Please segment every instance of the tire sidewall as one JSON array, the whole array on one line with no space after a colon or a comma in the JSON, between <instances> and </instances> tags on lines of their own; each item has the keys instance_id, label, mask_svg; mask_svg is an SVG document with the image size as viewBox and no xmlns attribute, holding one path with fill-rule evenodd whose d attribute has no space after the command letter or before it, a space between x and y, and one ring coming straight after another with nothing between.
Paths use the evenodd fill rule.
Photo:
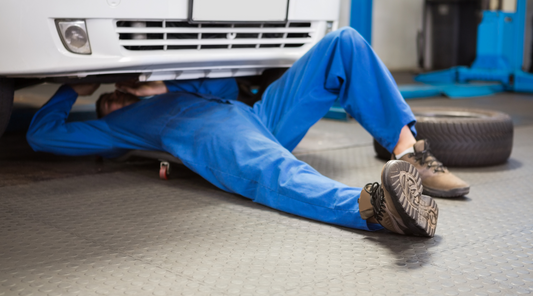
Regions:
<instances>
[{"instance_id":1,"label":"tire sidewall","mask_svg":"<svg viewBox=\"0 0 533 296\"><path fill-rule=\"evenodd\" d=\"M417 120L416 129L418 133L416 139L428 139L431 151L437 158L447 166L457 166L461 167L494 165L503 163L508 159L512 151L513 137L513 124L509 115L496 111L479 109L414 107L412 110ZM472 118L458 117L447 117L427 116L428 111L438 114L453 112L472 115ZM427 114L421 116L422 112Z\"/></svg>"}]
</instances>

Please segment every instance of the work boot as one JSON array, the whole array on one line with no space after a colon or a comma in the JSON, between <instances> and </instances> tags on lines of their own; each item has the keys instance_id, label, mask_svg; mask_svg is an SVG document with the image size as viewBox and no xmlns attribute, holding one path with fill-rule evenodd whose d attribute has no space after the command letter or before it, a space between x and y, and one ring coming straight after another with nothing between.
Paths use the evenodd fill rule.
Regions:
<instances>
[{"instance_id":1,"label":"work boot","mask_svg":"<svg viewBox=\"0 0 533 296\"><path fill-rule=\"evenodd\" d=\"M429 144L427 140L419 140L413 145L414 153L408 153L399 159L409 162L417 168L421 176L422 182L424 189L423 193L435 197L458 197L463 196L469 193L470 187L467 183L457 177L448 171L449 170L429 152ZM395 155L393 154L391 159L396 159Z\"/></svg>"},{"instance_id":2,"label":"work boot","mask_svg":"<svg viewBox=\"0 0 533 296\"><path fill-rule=\"evenodd\" d=\"M399 160L391 160L385 164L382 170L381 177L381 185L377 182L367 184L361 193L359 201L359 209L362 218L371 222L378 223L387 229L400 234L420 236L433 237L435 233L438 215L438 208L436 202L429 196L422 195L423 188L419 173L415 167L407 162Z\"/></svg>"}]
</instances>

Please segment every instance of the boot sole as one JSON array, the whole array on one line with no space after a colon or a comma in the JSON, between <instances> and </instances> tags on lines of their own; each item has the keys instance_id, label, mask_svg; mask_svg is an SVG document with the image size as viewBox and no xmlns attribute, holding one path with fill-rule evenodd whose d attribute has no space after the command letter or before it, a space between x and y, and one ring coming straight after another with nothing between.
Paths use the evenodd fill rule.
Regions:
<instances>
[{"instance_id":1,"label":"boot sole","mask_svg":"<svg viewBox=\"0 0 533 296\"><path fill-rule=\"evenodd\" d=\"M426 186L424 186L423 194L425 194L434 197L442 197L446 198L461 197L466 195L469 193L470 187L458 188L453 189L448 191L429 188Z\"/></svg>"},{"instance_id":2,"label":"boot sole","mask_svg":"<svg viewBox=\"0 0 533 296\"><path fill-rule=\"evenodd\" d=\"M438 208L436 203L431 197L423 195L423 188L421 179L417 169L412 165L407 162L399 160L388 161L383 170L382 187L390 194L390 200L406 228L402 230L407 234L418 236L434 237L438 216Z\"/></svg>"}]
</instances>

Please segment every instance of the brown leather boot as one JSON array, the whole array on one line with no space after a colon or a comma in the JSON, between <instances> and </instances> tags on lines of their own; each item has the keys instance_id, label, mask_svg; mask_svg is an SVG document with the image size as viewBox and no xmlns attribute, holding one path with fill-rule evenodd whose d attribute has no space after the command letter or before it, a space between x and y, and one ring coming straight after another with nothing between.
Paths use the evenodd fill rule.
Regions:
<instances>
[{"instance_id":1,"label":"brown leather boot","mask_svg":"<svg viewBox=\"0 0 533 296\"><path fill-rule=\"evenodd\" d=\"M438 208L436 202L429 196L422 195L422 182L416 168L412 165L404 161L396 160L392 160L386 163L381 174L381 185L377 182L367 184L361 193L359 201L359 209L362 218L371 222L380 224L389 230L400 234L433 237L435 233L438 216Z\"/></svg>"},{"instance_id":2,"label":"brown leather boot","mask_svg":"<svg viewBox=\"0 0 533 296\"><path fill-rule=\"evenodd\" d=\"M422 178L422 184L424 187L423 193L435 197L458 197L463 196L469 193L470 187L467 183L457 177L448 171L448 169L441 164L429 151L429 144L427 140L419 140L413 145L415 153L408 153L399 159L409 162L417 168ZM396 159L395 155L393 154L391 159Z\"/></svg>"}]
</instances>

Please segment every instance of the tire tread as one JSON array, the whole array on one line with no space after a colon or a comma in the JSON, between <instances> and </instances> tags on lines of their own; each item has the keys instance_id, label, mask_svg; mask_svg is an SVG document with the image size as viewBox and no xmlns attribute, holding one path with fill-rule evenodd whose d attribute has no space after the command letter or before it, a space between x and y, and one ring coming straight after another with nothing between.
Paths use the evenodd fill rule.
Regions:
<instances>
[{"instance_id":1,"label":"tire tread","mask_svg":"<svg viewBox=\"0 0 533 296\"><path fill-rule=\"evenodd\" d=\"M430 148L433 155L446 166L462 167L467 166L486 166L504 163L509 157L512 151L513 137L513 124L511 118L506 114L494 111L473 109L443 108L413 108L413 112L430 110L435 111L441 110L446 111L465 111L489 115L484 118L439 118L435 117L430 120L417 118L416 128L418 133L417 139L429 139ZM374 147L378 157L387 160L391 158L391 154L374 140Z\"/></svg>"}]
</instances>

